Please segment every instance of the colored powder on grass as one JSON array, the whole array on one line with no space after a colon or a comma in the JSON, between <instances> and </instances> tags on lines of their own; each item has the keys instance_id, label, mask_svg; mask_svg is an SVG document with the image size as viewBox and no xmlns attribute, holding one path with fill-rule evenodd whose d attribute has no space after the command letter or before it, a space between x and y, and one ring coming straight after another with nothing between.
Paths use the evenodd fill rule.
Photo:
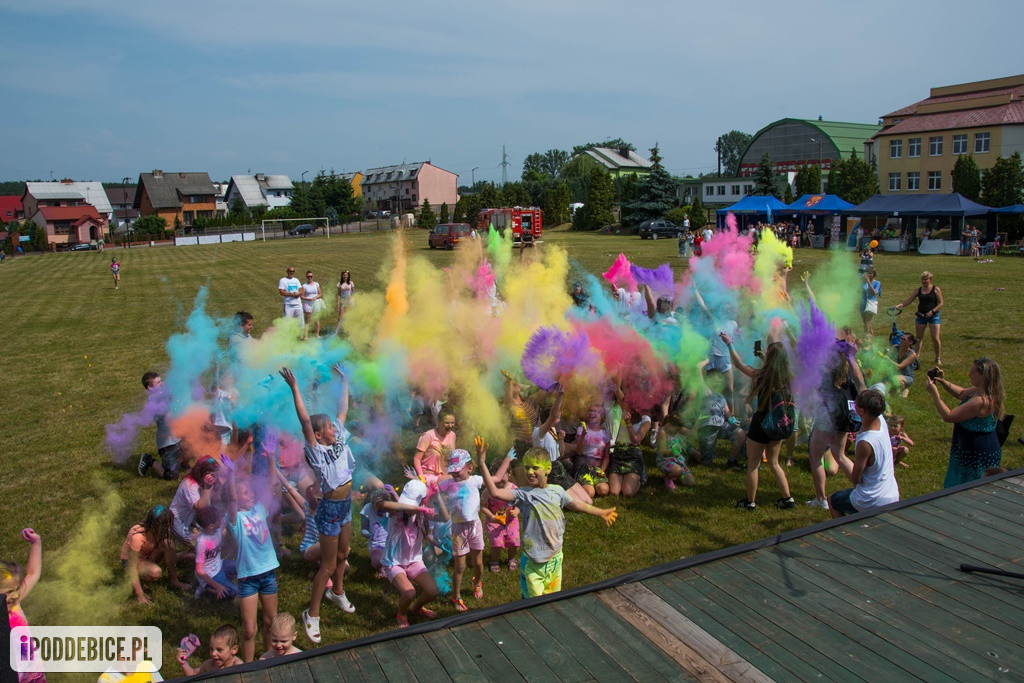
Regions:
<instances>
[{"instance_id":1,"label":"colored powder on grass","mask_svg":"<svg viewBox=\"0 0 1024 683\"><path fill-rule=\"evenodd\" d=\"M614 286L618 288L623 288L629 291L636 291L637 287L637 283L631 268L632 264L624 254L620 253L616 260L608 270L601 275Z\"/></svg>"}]
</instances>

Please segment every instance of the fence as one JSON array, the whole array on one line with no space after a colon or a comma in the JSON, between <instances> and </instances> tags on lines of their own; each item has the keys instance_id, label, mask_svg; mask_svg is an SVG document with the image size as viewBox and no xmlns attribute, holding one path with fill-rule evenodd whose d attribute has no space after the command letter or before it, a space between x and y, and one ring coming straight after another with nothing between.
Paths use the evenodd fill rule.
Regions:
<instances>
[{"instance_id":1,"label":"fence","mask_svg":"<svg viewBox=\"0 0 1024 683\"><path fill-rule=\"evenodd\" d=\"M287 231L295 227L282 225L273 226L269 224L265 228L260 225L245 225L199 228L186 228L175 231L174 246L183 246L277 239L298 239L304 236L290 236ZM327 236L352 233L390 231L393 227L386 218L330 226ZM319 226L313 234L304 237L325 236L323 228Z\"/></svg>"}]
</instances>

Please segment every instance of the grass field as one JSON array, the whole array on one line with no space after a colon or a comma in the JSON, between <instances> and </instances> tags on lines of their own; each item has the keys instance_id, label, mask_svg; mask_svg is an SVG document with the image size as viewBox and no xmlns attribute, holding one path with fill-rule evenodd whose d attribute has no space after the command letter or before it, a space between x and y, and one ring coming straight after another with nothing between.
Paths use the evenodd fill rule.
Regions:
<instances>
[{"instance_id":1,"label":"grass field","mask_svg":"<svg viewBox=\"0 0 1024 683\"><path fill-rule=\"evenodd\" d=\"M121 579L117 553L126 531L152 504L169 502L175 485L152 478L138 479L133 466L116 467L103 446L104 426L142 405L141 373L166 366L165 340L181 326L199 286L210 286L209 311L222 316L243 308L255 314L257 336L280 311L276 283L287 264L313 270L322 286L332 288L340 271L347 268L362 291L382 288L379 274L388 257L392 236L385 233L192 247L139 248L116 252L122 264L122 287L114 291L108 268L111 253L85 252L28 256L0 263L0 283L7 307L0 333L0 394L4 399L0 428L0 559L25 561L28 549L17 532L30 525L44 537L44 582L56 583L55 552L80 536L83 515L109 505L111 488L123 503L116 514L109 514L79 562L97 566ZM806 509L801 503L813 494L803 445L789 479L799 508L783 512L768 505L751 514L731 507L743 494L743 477L720 464L695 470L697 488L672 492L650 485L634 500L619 503L620 521L607 531L592 517L570 516L566 540L565 586L579 585L651 565L771 535L822 520L827 513ZM880 254L875 260L884 288L881 310L903 299L916 287L921 270L931 270L946 299L942 324L946 375L964 385L970 361L985 354L1001 362L1010 412L1016 412L1022 374L1017 313L1022 292L1024 260L1006 256L986 265L961 257ZM239 622L232 605L199 604L162 586L152 591L154 606L138 607L120 587L96 622L153 624L164 629L166 658L173 655L171 642L192 631L206 637L220 622ZM907 417L908 432L916 442L908 469L897 468L904 499L940 488L946 464L951 427L940 422L921 381L906 400L894 399L893 410ZM354 572L345 585L358 612L349 616L326 604L323 613L324 644L392 628L396 598L389 587L369 574L365 541L354 532ZM680 270L675 240L643 241L635 237L548 231L545 245L559 245L590 272L604 270L621 251L640 266L653 267L667 260ZM279 572L281 608L298 616L306 604L313 569L294 557L285 557ZM518 578L507 572L485 575L486 606L518 598ZM411 251L441 265L454 261L454 254L427 250L425 232L412 232ZM25 604L30 622L46 624L59 607L34 596ZM1019 467L1024 452L1015 429L1004 450L1003 465ZM794 261L797 273L826 259L823 251L799 250ZM773 477L763 475L759 502L778 497ZM153 450L153 431L144 431L138 450ZM844 487L842 481L831 480L829 492ZM174 662L165 665L165 675L178 672ZM467 446L471 435L460 433L460 445ZM881 315L877 327L887 327L889 321ZM453 613L446 600L439 611ZM64 587L74 594L74 578ZM909 313L899 322L912 325Z\"/></svg>"}]
</instances>

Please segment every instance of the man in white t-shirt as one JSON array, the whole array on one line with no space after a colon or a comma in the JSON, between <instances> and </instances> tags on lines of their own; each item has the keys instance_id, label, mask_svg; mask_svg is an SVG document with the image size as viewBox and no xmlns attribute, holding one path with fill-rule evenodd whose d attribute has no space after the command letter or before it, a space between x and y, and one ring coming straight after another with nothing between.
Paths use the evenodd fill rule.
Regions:
<instances>
[{"instance_id":1,"label":"man in white t-shirt","mask_svg":"<svg viewBox=\"0 0 1024 683\"><path fill-rule=\"evenodd\" d=\"M284 302L284 307L283 316L290 317L303 321L304 319L301 295L301 283L295 276L295 271L294 267L289 266L286 272L286 276L280 279L278 288Z\"/></svg>"}]
</instances>

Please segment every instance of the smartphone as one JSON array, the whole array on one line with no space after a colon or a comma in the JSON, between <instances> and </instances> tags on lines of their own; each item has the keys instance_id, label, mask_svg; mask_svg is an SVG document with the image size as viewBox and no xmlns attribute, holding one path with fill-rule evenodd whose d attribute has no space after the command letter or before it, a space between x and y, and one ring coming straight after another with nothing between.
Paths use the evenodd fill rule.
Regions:
<instances>
[{"instance_id":1,"label":"smartphone","mask_svg":"<svg viewBox=\"0 0 1024 683\"><path fill-rule=\"evenodd\" d=\"M754 353L759 355L762 351L762 341L760 340L755 340L754 345Z\"/></svg>"}]
</instances>

